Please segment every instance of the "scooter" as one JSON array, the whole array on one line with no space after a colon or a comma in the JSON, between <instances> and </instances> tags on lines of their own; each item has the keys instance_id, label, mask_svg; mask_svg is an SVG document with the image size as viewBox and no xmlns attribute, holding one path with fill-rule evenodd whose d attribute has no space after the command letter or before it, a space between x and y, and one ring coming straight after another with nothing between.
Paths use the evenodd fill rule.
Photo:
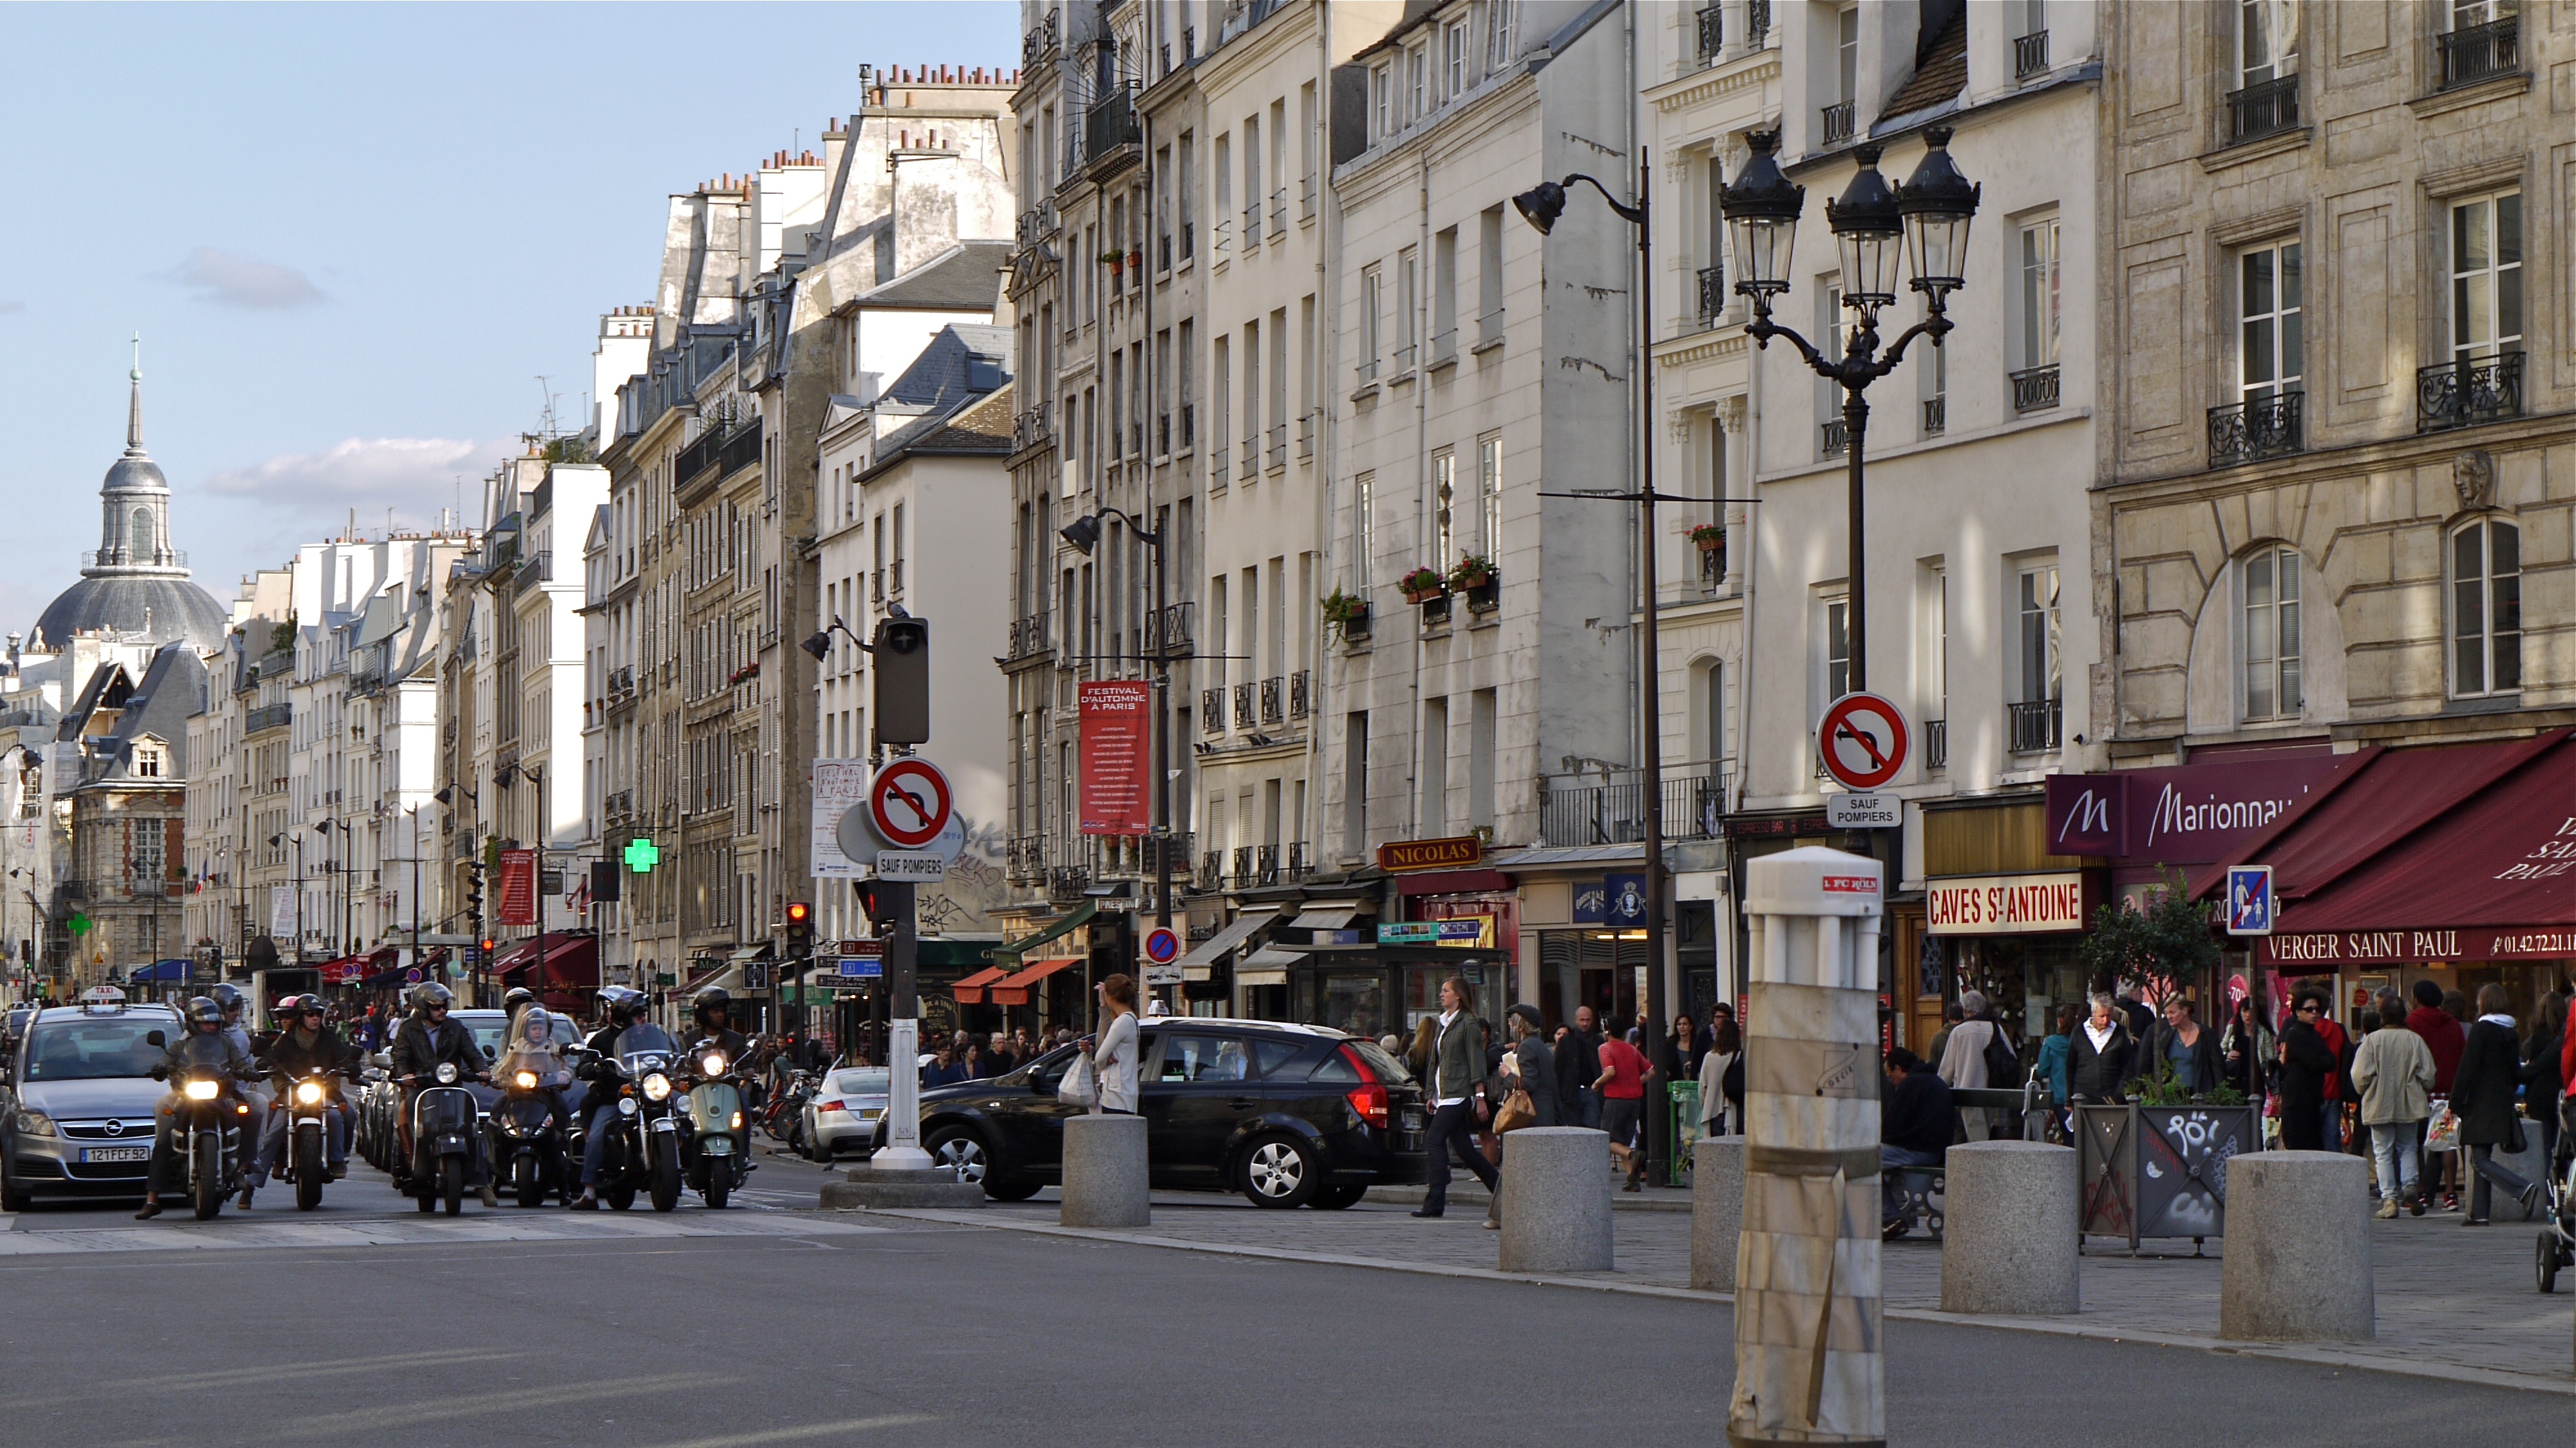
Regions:
<instances>
[{"instance_id":1,"label":"scooter","mask_svg":"<svg viewBox=\"0 0 2576 1448\"><path fill-rule=\"evenodd\" d=\"M178 1115L187 1146L187 1192L199 1221L218 1216L224 1202L242 1188L243 1140L251 1105L237 1090L227 1091L225 1086L260 1079L261 1073L238 1074L210 1065L189 1067L180 1079Z\"/></svg>"},{"instance_id":2,"label":"scooter","mask_svg":"<svg viewBox=\"0 0 2576 1448\"><path fill-rule=\"evenodd\" d=\"M687 1186L699 1192L709 1209L724 1209L731 1192L742 1185L756 1165L749 1160L749 1133L738 1066L714 1040L703 1040L691 1048L689 1083L681 1137L681 1157Z\"/></svg>"},{"instance_id":3,"label":"scooter","mask_svg":"<svg viewBox=\"0 0 2576 1448\"><path fill-rule=\"evenodd\" d=\"M2557 1147L2549 1168L2540 1203L2546 1221L2536 1239L2536 1283L2540 1293L2553 1293L2559 1268L2576 1264L2576 1131L2569 1128L2576 1120L2576 1095L2559 1102L2560 1128Z\"/></svg>"},{"instance_id":4,"label":"scooter","mask_svg":"<svg viewBox=\"0 0 2576 1448\"><path fill-rule=\"evenodd\" d=\"M340 1091L341 1077L336 1073L316 1070L294 1080L277 1108L290 1112L283 1166L287 1180L295 1186L298 1210L311 1211L320 1205L324 1185L330 1178L327 1150L330 1113L344 1109Z\"/></svg>"},{"instance_id":5,"label":"scooter","mask_svg":"<svg viewBox=\"0 0 2576 1448\"><path fill-rule=\"evenodd\" d=\"M520 1207L540 1207L549 1195L564 1191L564 1140L555 1115L553 1096L542 1087L535 1071L516 1071L490 1114L491 1155L496 1181L504 1190L514 1193Z\"/></svg>"},{"instance_id":6,"label":"scooter","mask_svg":"<svg viewBox=\"0 0 2576 1448\"><path fill-rule=\"evenodd\" d=\"M397 1189L416 1198L421 1213L433 1212L442 1202L448 1215L460 1215L465 1182L472 1169L478 1110L475 1095L462 1084L465 1078L454 1062L441 1062L435 1070L434 1084L423 1086L411 1100L411 1152L395 1174Z\"/></svg>"},{"instance_id":7,"label":"scooter","mask_svg":"<svg viewBox=\"0 0 2576 1448\"><path fill-rule=\"evenodd\" d=\"M619 1053L614 1059L594 1059L586 1065L591 1087L582 1110L589 1113L592 1102L613 1098L616 1116L605 1128L610 1134L595 1187L600 1199L615 1211L631 1209L639 1191L647 1192L656 1212L675 1210L683 1187L680 1135L672 1067L678 1056L677 1045L659 1027L641 1023L626 1028L618 1037Z\"/></svg>"}]
</instances>

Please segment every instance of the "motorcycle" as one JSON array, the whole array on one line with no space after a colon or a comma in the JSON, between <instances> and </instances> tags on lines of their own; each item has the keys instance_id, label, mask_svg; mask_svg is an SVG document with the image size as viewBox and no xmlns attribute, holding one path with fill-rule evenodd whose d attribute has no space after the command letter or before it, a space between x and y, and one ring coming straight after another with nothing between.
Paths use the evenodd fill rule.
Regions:
<instances>
[{"instance_id":1,"label":"motorcycle","mask_svg":"<svg viewBox=\"0 0 2576 1448\"><path fill-rule=\"evenodd\" d=\"M264 1073L255 1071L238 1074L207 1064L186 1069L180 1085L179 1125L187 1147L187 1192L199 1221L216 1217L225 1201L241 1189L244 1163L243 1144L251 1106L238 1092L226 1092L225 1084L259 1080Z\"/></svg>"},{"instance_id":2,"label":"motorcycle","mask_svg":"<svg viewBox=\"0 0 2576 1448\"><path fill-rule=\"evenodd\" d=\"M755 1165L749 1158L749 1136L739 1067L714 1040L704 1040L692 1048L689 1073L683 1077L688 1086L680 1140L684 1179L712 1209L724 1209L731 1192L741 1186Z\"/></svg>"},{"instance_id":3,"label":"motorcycle","mask_svg":"<svg viewBox=\"0 0 2576 1448\"><path fill-rule=\"evenodd\" d=\"M465 1181L471 1171L478 1112L476 1096L461 1083L465 1078L454 1062L440 1062L432 1084L423 1086L411 1100L411 1150L407 1159L397 1148L396 1190L416 1198L421 1213L433 1212L443 1202L447 1215L460 1215Z\"/></svg>"},{"instance_id":4,"label":"motorcycle","mask_svg":"<svg viewBox=\"0 0 2576 1448\"><path fill-rule=\"evenodd\" d=\"M320 1205L324 1185L329 1179L327 1144L329 1113L342 1109L339 1074L315 1070L295 1079L275 1108L290 1112L283 1166L287 1180L295 1186L298 1210L311 1211Z\"/></svg>"},{"instance_id":5,"label":"motorcycle","mask_svg":"<svg viewBox=\"0 0 2576 1448\"><path fill-rule=\"evenodd\" d=\"M564 1192L565 1141L552 1112L552 1104L535 1071L515 1071L489 1116L491 1156L496 1182L506 1191L514 1193L520 1207L541 1206L549 1195Z\"/></svg>"},{"instance_id":6,"label":"motorcycle","mask_svg":"<svg viewBox=\"0 0 2576 1448\"><path fill-rule=\"evenodd\" d=\"M615 1118L604 1127L610 1134L595 1187L601 1200L614 1210L630 1209L639 1191L647 1192L656 1212L675 1210L683 1185L679 1122L673 1100L677 1087L670 1072L679 1050L667 1033L648 1023L638 1023L620 1033L616 1058L595 1060L586 1113L591 1102L607 1099L615 1101Z\"/></svg>"}]
</instances>

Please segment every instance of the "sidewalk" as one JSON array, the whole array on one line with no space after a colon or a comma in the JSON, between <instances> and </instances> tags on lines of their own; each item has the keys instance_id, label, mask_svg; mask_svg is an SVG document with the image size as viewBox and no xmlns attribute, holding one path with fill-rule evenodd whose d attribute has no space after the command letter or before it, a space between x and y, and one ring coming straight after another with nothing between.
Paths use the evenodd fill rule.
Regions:
<instances>
[{"instance_id":1,"label":"sidewalk","mask_svg":"<svg viewBox=\"0 0 2576 1448\"><path fill-rule=\"evenodd\" d=\"M2537 1294L2530 1266L2537 1227L2516 1221L2465 1231L2455 1215L2372 1222L2378 1340L2349 1345L2269 1345L2217 1340L2221 1242L2195 1260L2188 1242L2165 1244L2180 1256L2128 1258L2125 1245L2092 1244L2083 1260L2082 1313L2069 1317L2015 1318L1940 1313L1941 1244L1919 1238L1884 1245L1884 1309L1893 1318L2154 1343L2575 1395L2576 1294ZM915 1211L884 1214L952 1224L1379 1269L1481 1277L1726 1302L1732 1298L1688 1289L1690 1220L1685 1209L1614 1212L1615 1270L1540 1278L1497 1271L1497 1236L1481 1229L1482 1192L1473 1204L1453 1186L1446 1217L1419 1220L1377 1191L1348 1211L1271 1211L1215 1194L1156 1192L1151 1226L1127 1232L1060 1228L1054 1189L1027 1202L962 1211Z\"/></svg>"}]
</instances>

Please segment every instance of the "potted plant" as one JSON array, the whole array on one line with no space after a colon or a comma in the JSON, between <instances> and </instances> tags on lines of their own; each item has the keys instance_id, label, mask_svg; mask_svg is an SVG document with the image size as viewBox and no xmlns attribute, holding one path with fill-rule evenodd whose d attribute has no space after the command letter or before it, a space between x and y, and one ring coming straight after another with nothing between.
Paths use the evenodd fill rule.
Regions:
<instances>
[{"instance_id":1,"label":"potted plant","mask_svg":"<svg viewBox=\"0 0 2576 1448\"><path fill-rule=\"evenodd\" d=\"M1490 612L1499 606L1499 576L1490 559L1470 553L1464 554L1447 576L1446 582L1450 591L1466 595L1471 612L1480 613Z\"/></svg>"},{"instance_id":2,"label":"potted plant","mask_svg":"<svg viewBox=\"0 0 2576 1448\"><path fill-rule=\"evenodd\" d=\"M1337 587L1321 601L1322 616L1329 630L1336 635L1347 639L1366 638L1369 632L1369 606L1365 598L1348 593Z\"/></svg>"},{"instance_id":3,"label":"potted plant","mask_svg":"<svg viewBox=\"0 0 2576 1448\"><path fill-rule=\"evenodd\" d=\"M1421 565L1400 578L1398 585L1408 604L1418 605L1447 596L1448 589L1442 574L1434 568Z\"/></svg>"},{"instance_id":4,"label":"potted plant","mask_svg":"<svg viewBox=\"0 0 2576 1448\"><path fill-rule=\"evenodd\" d=\"M1130 249L1126 254L1126 265L1142 270L1144 252L1140 249Z\"/></svg>"},{"instance_id":5,"label":"potted plant","mask_svg":"<svg viewBox=\"0 0 2576 1448\"><path fill-rule=\"evenodd\" d=\"M1720 524L1704 523L1692 527L1688 534L1690 541L1703 553L1713 553L1723 550L1726 540L1726 531Z\"/></svg>"},{"instance_id":6,"label":"potted plant","mask_svg":"<svg viewBox=\"0 0 2576 1448\"><path fill-rule=\"evenodd\" d=\"M1098 258L1115 272L1123 270L1127 259L1127 253L1121 249L1113 247L1103 251Z\"/></svg>"}]
</instances>

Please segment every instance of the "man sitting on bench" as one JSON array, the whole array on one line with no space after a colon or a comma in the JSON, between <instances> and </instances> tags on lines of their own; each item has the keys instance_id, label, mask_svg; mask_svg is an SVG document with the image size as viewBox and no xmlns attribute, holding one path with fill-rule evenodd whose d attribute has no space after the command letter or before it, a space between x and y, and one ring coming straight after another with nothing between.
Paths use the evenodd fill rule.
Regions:
<instances>
[{"instance_id":1,"label":"man sitting on bench","mask_svg":"<svg viewBox=\"0 0 2576 1448\"><path fill-rule=\"evenodd\" d=\"M1900 1046L1886 1053L1885 1070L1890 1087L1883 1104L1882 1157L1883 1237L1892 1239L1904 1236L1910 1228L1902 1173L1908 1170L1939 1169L1954 1133L1957 1118L1949 1085L1923 1060Z\"/></svg>"}]
</instances>

